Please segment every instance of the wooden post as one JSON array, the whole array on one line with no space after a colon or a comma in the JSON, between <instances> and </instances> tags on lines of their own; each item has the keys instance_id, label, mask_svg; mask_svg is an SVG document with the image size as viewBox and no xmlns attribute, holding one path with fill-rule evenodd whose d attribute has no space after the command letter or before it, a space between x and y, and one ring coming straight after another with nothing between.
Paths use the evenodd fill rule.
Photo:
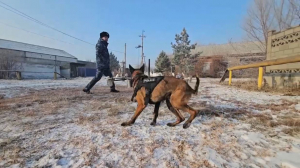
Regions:
<instances>
[{"instance_id":1,"label":"wooden post","mask_svg":"<svg viewBox=\"0 0 300 168\"><path fill-rule=\"evenodd\" d=\"M22 79L21 74L21 72L20 71L16 71L16 76L18 80L21 80Z\"/></svg>"},{"instance_id":2,"label":"wooden post","mask_svg":"<svg viewBox=\"0 0 300 168\"><path fill-rule=\"evenodd\" d=\"M232 79L232 71L230 69L229 74L229 87L231 85Z\"/></svg>"},{"instance_id":3,"label":"wooden post","mask_svg":"<svg viewBox=\"0 0 300 168\"><path fill-rule=\"evenodd\" d=\"M127 87L130 88L130 80L127 79Z\"/></svg>"},{"instance_id":4,"label":"wooden post","mask_svg":"<svg viewBox=\"0 0 300 168\"><path fill-rule=\"evenodd\" d=\"M262 87L263 75L263 67L259 67L259 71L258 80L258 88L260 91Z\"/></svg>"}]
</instances>

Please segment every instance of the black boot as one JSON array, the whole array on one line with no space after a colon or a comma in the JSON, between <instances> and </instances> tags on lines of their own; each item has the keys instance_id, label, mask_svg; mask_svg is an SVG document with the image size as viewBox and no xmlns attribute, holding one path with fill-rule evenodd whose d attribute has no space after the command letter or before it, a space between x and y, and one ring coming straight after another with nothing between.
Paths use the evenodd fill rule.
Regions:
<instances>
[{"instance_id":1,"label":"black boot","mask_svg":"<svg viewBox=\"0 0 300 168\"><path fill-rule=\"evenodd\" d=\"M92 93L90 91L90 90L97 82L98 81L94 78L89 82L91 83L87 83L89 84L82 90L88 94Z\"/></svg>"},{"instance_id":2,"label":"black boot","mask_svg":"<svg viewBox=\"0 0 300 168\"><path fill-rule=\"evenodd\" d=\"M114 93L118 92L119 92L119 91L115 89L111 89L110 93L111 92L116 92Z\"/></svg>"},{"instance_id":3,"label":"black boot","mask_svg":"<svg viewBox=\"0 0 300 168\"><path fill-rule=\"evenodd\" d=\"M113 81L113 86L112 84L110 92L115 92L115 93L119 92L119 91L115 89L115 83Z\"/></svg>"},{"instance_id":4,"label":"black boot","mask_svg":"<svg viewBox=\"0 0 300 168\"><path fill-rule=\"evenodd\" d=\"M89 88L84 88L83 91L84 92L88 93L86 94L91 94L90 90L87 89Z\"/></svg>"}]
</instances>

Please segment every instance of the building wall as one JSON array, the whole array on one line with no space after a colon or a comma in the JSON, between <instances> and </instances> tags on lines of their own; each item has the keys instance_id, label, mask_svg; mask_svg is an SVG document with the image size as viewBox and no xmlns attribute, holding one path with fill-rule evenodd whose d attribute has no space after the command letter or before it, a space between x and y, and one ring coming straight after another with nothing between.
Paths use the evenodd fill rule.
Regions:
<instances>
[{"instance_id":1,"label":"building wall","mask_svg":"<svg viewBox=\"0 0 300 168\"><path fill-rule=\"evenodd\" d=\"M74 59L72 58L58 57L57 55L56 60L55 62L55 56L44 54L31 53L29 52L12 50L6 49L1 49L0 47L0 57L6 57L13 58L13 60L19 63L21 68L17 70L24 71L28 71L22 73L22 78L27 79L32 79L36 78L41 79L53 78L54 77L55 67L56 64L56 72L60 73L60 66L66 65L71 63L66 61L74 61Z\"/></svg>"},{"instance_id":2,"label":"building wall","mask_svg":"<svg viewBox=\"0 0 300 168\"><path fill-rule=\"evenodd\" d=\"M0 56L4 56L15 57L25 57L25 52L21 51L12 50L6 49L4 49L0 48Z\"/></svg>"},{"instance_id":3,"label":"building wall","mask_svg":"<svg viewBox=\"0 0 300 168\"><path fill-rule=\"evenodd\" d=\"M232 67L240 65L245 65L258 62L264 61L266 58L265 54L261 53L256 53L258 54L252 54L227 56L225 59L228 63L228 67ZM233 77L244 78L257 78L258 72L258 68L252 68L248 69L238 70L233 71Z\"/></svg>"},{"instance_id":4,"label":"building wall","mask_svg":"<svg viewBox=\"0 0 300 168\"><path fill-rule=\"evenodd\" d=\"M25 43L13 41L8 40L0 39L0 48L13 50L18 51L22 51L32 53L42 53L48 55L54 55L59 56L66 57L74 59L76 59L77 58L68 53L62 50L58 49L51 48Z\"/></svg>"},{"instance_id":5,"label":"building wall","mask_svg":"<svg viewBox=\"0 0 300 168\"><path fill-rule=\"evenodd\" d=\"M215 75L213 71L213 63L214 59L211 57L203 57L201 58L200 58L196 66L195 70L197 74L199 74L200 77L214 77Z\"/></svg>"},{"instance_id":6,"label":"building wall","mask_svg":"<svg viewBox=\"0 0 300 168\"><path fill-rule=\"evenodd\" d=\"M78 63L80 63L84 64L84 67L89 68L96 69L97 67L96 63L95 62L83 61L78 61Z\"/></svg>"},{"instance_id":7,"label":"building wall","mask_svg":"<svg viewBox=\"0 0 300 168\"><path fill-rule=\"evenodd\" d=\"M262 54L248 54L220 56L211 56L203 57L205 56L200 57L200 58L196 67L196 73L197 73L202 77L221 77L224 73L226 69L226 68L235 66L240 65L244 65L252 63L259 62L265 60L265 56L261 53ZM256 78L258 73L258 69L256 68L250 68L252 69L239 70L233 71L233 77L244 78L249 78L254 77Z\"/></svg>"},{"instance_id":8,"label":"building wall","mask_svg":"<svg viewBox=\"0 0 300 168\"><path fill-rule=\"evenodd\" d=\"M220 77L223 71L224 73L227 67L227 63L224 61L224 57L222 56L206 56L208 57L201 56L196 66L195 67L195 73L199 75L201 77Z\"/></svg>"},{"instance_id":9,"label":"building wall","mask_svg":"<svg viewBox=\"0 0 300 168\"><path fill-rule=\"evenodd\" d=\"M268 35L267 54L267 60L290 57L300 55L300 25L286 30L281 32L270 31ZM300 84L300 62L298 63L293 63L266 67L266 73L265 78L267 82L270 86L276 87L280 87L291 86Z\"/></svg>"},{"instance_id":10,"label":"building wall","mask_svg":"<svg viewBox=\"0 0 300 168\"><path fill-rule=\"evenodd\" d=\"M23 71L26 71L21 73L22 77L22 78L27 79L53 79L54 76L55 66L51 65L33 64L34 63L22 63ZM60 69L59 66L56 66L56 72L59 73L60 73ZM34 73L37 72L39 73Z\"/></svg>"},{"instance_id":11,"label":"building wall","mask_svg":"<svg viewBox=\"0 0 300 168\"><path fill-rule=\"evenodd\" d=\"M70 66L70 76L71 78L75 77L79 77L94 76L96 75L97 68L95 67L97 67L95 62L85 61L78 60L78 62L76 63L71 63ZM86 73L87 70L87 75Z\"/></svg>"},{"instance_id":12,"label":"building wall","mask_svg":"<svg viewBox=\"0 0 300 168\"><path fill-rule=\"evenodd\" d=\"M55 56L45 54L31 53L26 52L22 51L17 51L13 50L3 49L0 48L0 57L8 57L13 58L21 62L28 62L32 63L43 64L54 65L56 61L56 65L60 65L61 66L64 64L72 62L76 62L75 61L73 58L69 58L57 56L55 62Z\"/></svg>"},{"instance_id":13,"label":"building wall","mask_svg":"<svg viewBox=\"0 0 300 168\"><path fill-rule=\"evenodd\" d=\"M72 77L71 76L71 72L70 69L60 69L60 73L63 77L68 78Z\"/></svg>"}]
</instances>

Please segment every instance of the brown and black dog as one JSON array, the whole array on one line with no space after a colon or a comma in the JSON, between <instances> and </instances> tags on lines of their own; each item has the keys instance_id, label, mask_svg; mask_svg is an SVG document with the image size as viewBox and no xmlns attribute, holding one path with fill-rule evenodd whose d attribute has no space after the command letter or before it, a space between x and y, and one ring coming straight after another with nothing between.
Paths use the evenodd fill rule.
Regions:
<instances>
[{"instance_id":1,"label":"brown and black dog","mask_svg":"<svg viewBox=\"0 0 300 168\"><path fill-rule=\"evenodd\" d=\"M200 81L198 77L196 77L197 81L194 89L192 89L186 81L176 78L172 76L165 76L155 87L151 94L150 101L155 105L153 122L152 120L151 125L156 125L156 120L158 116L158 112L161 101L166 100L166 103L170 111L177 117L176 121L172 123L168 123L167 125L173 127L185 120L185 119L179 111L180 110L187 111L190 115L189 119L184 123L183 128L188 128L193 120L197 116L197 111L187 105L188 102L192 95L193 94L197 94ZM134 114L132 118L128 121L121 124L123 126L128 126L132 125L144 109L146 107L145 102L146 90L143 86L140 90L138 90L135 98L138 104ZM140 78L145 77L144 72L144 65L139 69L135 69L129 64L130 71L132 75L132 87L135 88Z\"/></svg>"}]
</instances>

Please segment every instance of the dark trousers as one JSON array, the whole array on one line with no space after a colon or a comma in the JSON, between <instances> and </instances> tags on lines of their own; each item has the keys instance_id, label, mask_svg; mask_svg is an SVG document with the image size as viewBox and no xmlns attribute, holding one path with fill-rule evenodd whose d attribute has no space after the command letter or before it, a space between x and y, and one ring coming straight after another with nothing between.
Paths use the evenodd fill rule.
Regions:
<instances>
[{"instance_id":1,"label":"dark trousers","mask_svg":"<svg viewBox=\"0 0 300 168\"><path fill-rule=\"evenodd\" d=\"M113 77L111 72L110 69L97 69L97 71L96 75L90 82L86 87L87 90L93 89L91 88L101 79L103 75L108 76L111 78ZM115 85L113 81L113 85L110 87L112 91L113 90L115 89Z\"/></svg>"}]
</instances>

